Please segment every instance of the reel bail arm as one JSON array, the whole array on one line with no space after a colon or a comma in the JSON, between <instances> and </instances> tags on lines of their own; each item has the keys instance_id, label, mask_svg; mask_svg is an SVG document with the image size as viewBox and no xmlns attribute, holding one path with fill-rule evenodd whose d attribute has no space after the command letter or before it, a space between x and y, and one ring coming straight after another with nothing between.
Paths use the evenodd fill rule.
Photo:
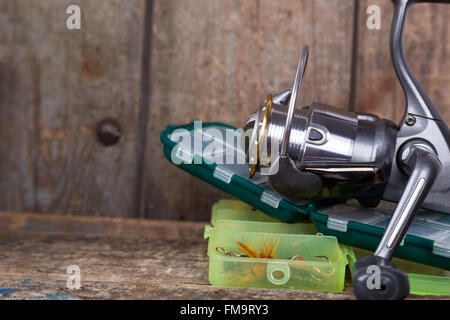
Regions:
<instances>
[{"instance_id":1,"label":"reel bail arm","mask_svg":"<svg viewBox=\"0 0 450 320\"><path fill-rule=\"evenodd\" d=\"M279 192L291 197L295 197L299 194L312 198L316 196L321 192L322 186L321 179L313 173L300 171L296 166L294 162L289 156L287 152L289 144L293 118L302 82L305 72L309 55L309 48L305 46L299 60L295 78L288 105L288 110L281 143L281 149L280 153L270 166L269 173L269 180L272 186Z\"/></svg>"}]
</instances>

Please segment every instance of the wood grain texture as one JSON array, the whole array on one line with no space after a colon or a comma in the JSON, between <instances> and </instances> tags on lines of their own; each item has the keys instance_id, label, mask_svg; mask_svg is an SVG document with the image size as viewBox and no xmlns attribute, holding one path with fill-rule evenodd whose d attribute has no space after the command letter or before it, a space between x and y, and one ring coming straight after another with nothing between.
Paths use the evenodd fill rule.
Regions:
<instances>
[{"instance_id":1,"label":"wood grain texture","mask_svg":"<svg viewBox=\"0 0 450 320\"><path fill-rule=\"evenodd\" d=\"M0 232L0 286L2 299L60 299L183 299L187 300L210 299L256 300L263 299L355 299L348 281L345 292L338 293L280 290L214 287L210 285L208 279L208 268L207 243L184 240L140 239L115 238L86 236L8 233ZM81 290L70 290L66 288L67 275L66 270L71 265L79 265L81 273Z\"/></svg>"},{"instance_id":2,"label":"wood grain texture","mask_svg":"<svg viewBox=\"0 0 450 320\"><path fill-rule=\"evenodd\" d=\"M199 241L203 240L205 223L194 222L190 221L179 221L175 224L173 221L141 219L133 219L104 217L64 216L56 214L14 213L0 212L0 232L31 233L40 233L66 235L77 235L111 237L123 237L131 239L155 239L178 240L182 239L186 240Z\"/></svg>"},{"instance_id":3,"label":"wood grain texture","mask_svg":"<svg viewBox=\"0 0 450 320\"><path fill-rule=\"evenodd\" d=\"M392 65L389 49L389 40L393 11L393 6L391 0L360 0L358 49L355 110L361 112L370 112L386 118L393 119L399 124L404 113L405 105L404 95ZM450 52L450 32L449 26L450 6L443 4L418 4L413 6L407 20L405 35L405 52L408 63L414 75L443 117L448 123L450 120L450 65L448 61ZM366 11L368 6L374 4L381 8L381 30L370 30L365 26L368 15Z\"/></svg>"},{"instance_id":4,"label":"wood grain texture","mask_svg":"<svg viewBox=\"0 0 450 320\"><path fill-rule=\"evenodd\" d=\"M143 0L122 1L118 0L82 0L78 1L60 0L35 1L31 0L6 0L0 2L0 155L0 205L3 210L117 216L129 216L133 208L139 98L140 91ZM121 128L121 138L118 144L107 147L99 143L96 136L97 123L107 118L117 119ZM66 8L73 3L80 5L82 17L82 30L68 30L66 26Z\"/></svg>"},{"instance_id":5,"label":"wood grain texture","mask_svg":"<svg viewBox=\"0 0 450 320\"><path fill-rule=\"evenodd\" d=\"M404 98L391 64L388 42L393 9L390 0L244 0L215 1L208 0L154 1L153 15L145 17L145 0L122 1L118 0L39 0L3 0L0 6L0 210L130 217L137 216L160 219L209 220L210 206L225 194L169 164L163 155L159 135L167 124L182 124L195 119L224 122L239 127L269 93L275 93L291 87L299 53L304 45L310 45L310 60L302 90L301 105L315 101L347 108L354 99L354 110L362 112L371 112L399 122L404 110ZM407 23L406 54L413 72L445 119L449 122L450 72L448 61L450 6L421 4L413 8ZM98 142L95 131L98 122L107 118L118 119L122 137L117 145L106 147ZM79 4L82 11L82 31L70 31L65 28L66 8L71 3ZM378 4L382 11L382 30L367 30L367 5ZM352 62L355 3L359 4L355 58ZM147 19L153 24L152 34L143 40ZM152 41L151 52L143 53L143 43ZM145 73L143 62L151 57L149 75ZM148 106L142 94L150 93Z\"/></svg>"},{"instance_id":6,"label":"wood grain texture","mask_svg":"<svg viewBox=\"0 0 450 320\"><path fill-rule=\"evenodd\" d=\"M158 136L167 124L183 124L195 119L206 121L219 121L240 127L248 116L256 110L268 93L275 93L291 88L299 55L304 45L310 45L311 56L301 98L301 104L317 101L348 108L350 83L354 2L338 0L328 1L303 1L295 0L273 1L266 0L230 1L193 0L187 1L159 1L155 1L154 14L151 86L144 175L142 216L154 218L209 220L210 207L218 198L225 197L223 193L174 167L163 156Z\"/></svg>"},{"instance_id":7,"label":"wood grain texture","mask_svg":"<svg viewBox=\"0 0 450 320\"><path fill-rule=\"evenodd\" d=\"M136 220L83 217L62 217L43 215L18 214L14 216L0 212L0 219L10 219L11 223L0 224L0 237L0 299L40 299L44 300L91 299L230 299L238 300L279 299L291 300L296 299L355 299L351 286L350 278L346 279L344 291L335 293L327 292L214 287L208 283L208 270L207 241L194 238L188 233L193 229L200 229L204 223L189 222L143 221L141 230L147 229L147 236L137 237L133 234L118 231L124 226L136 225ZM81 287L78 291L66 289L68 275L66 270L71 265L80 266L81 276ZM419 296L411 295L407 299L449 299L450 297ZM75 227L78 220L78 234L67 232L68 226ZM39 222L43 228L29 228ZM166 232L161 233L157 229L164 225ZM53 223L54 228L46 228ZM180 230L178 234L173 230ZM63 232L58 234L55 230Z\"/></svg>"}]
</instances>

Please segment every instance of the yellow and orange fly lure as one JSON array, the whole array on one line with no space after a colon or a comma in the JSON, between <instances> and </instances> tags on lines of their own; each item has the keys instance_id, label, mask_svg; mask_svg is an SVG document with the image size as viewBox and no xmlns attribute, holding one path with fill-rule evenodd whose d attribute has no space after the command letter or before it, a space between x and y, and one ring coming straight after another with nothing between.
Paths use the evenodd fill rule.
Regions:
<instances>
[{"instance_id":1,"label":"yellow and orange fly lure","mask_svg":"<svg viewBox=\"0 0 450 320\"><path fill-rule=\"evenodd\" d=\"M258 251L253 248L251 244L247 241L243 242L237 241L238 247L240 251L248 257L253 258L257 258L278 259L275 255L281 240L281 238L275 241L271 239L267 241L265 239L260 250Z\"/></svg>"},{"instance_id":2,"label":"yellow and orange fly lure","mask_svg":"<svg viewBox=\"0 0 450 320\"><path fill-rule=\"evenodd\" d=\"M248 241L237 241L239 251L243 253L246 257L253 258L278 259L278 255L276 253L281 240L281 237L277 240L264 240L260 249L258 250L253 247ZM244 265L245 270L235 271L230 274L236 278L234 282L234 286L244 286L248 283L254 280L260 279L265 276L266 268L265 264L258 263L254 264L248 264Z\"/></svg>"}]
</instances>

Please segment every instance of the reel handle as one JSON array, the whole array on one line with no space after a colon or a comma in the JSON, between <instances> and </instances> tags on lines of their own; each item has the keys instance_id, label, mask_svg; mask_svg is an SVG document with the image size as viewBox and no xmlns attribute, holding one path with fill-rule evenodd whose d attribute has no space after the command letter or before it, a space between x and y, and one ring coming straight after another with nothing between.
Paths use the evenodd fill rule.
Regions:
<instances>
[{"instance_id":1,"label":"reel handle","mask_svg":"<svg viewBox=\"0 0 450 320\"><path fill-rule=\"evenodd\" d=\"M352 272L353 276L353 287L355 291L355 295L360 299L402 299L409 295L409 285L408 276L402 271L396 268L391 260L396 250L402 241L411 223L425 198L430 190L440 171L442 166L434 151L429 145L420 140L409 142L401 151L402 157L401 164L404 171L411 173L404 192L398 204L380 243L372 256L367 256L362 258L357 261ZM374 266L379 267L381 280L382 288L369 288L367 284L370 275L369 268Z\"/></svg>"},{"instance_id":2,"label":"reel handle","mask_svg":"<svg viewBox=\"0 0 450 320\"><path fill-rule=\"evenodd\" d=\"M438 178L442 168L441 176L445 177L449 175L448 160L448 153L450 142L450 131L433 104L412 74L407 64L404 49L404 32L407 15L413 4L426 2L433 3L450 3L450 0L393 0L395 9L391 32L390 45L392 61L398 78L402 86L406 100L405 116L397 138L397 165L408 178L406 185L398 200L398 204L382 238L374 254L360 259L356 262L353 272L353 286L357 297L361 299L403 299L408 295L410 290L408 276L402 271L396 268L391 259L402 241L409 227L417 212L426 199L428 194L432 195L432 188L434 184L445 178ZM381 288L369 288L367 282L369 275L367 268L377 266L381 273ZM388 187L392 184L394 190L403 185L403 180L398 177L403 175L399 172L396 176L391 176ZM438 199L440 192L435 192Z\"/></svg>"},{"instance_id":3,"label":"reel handle","mask_svg":"<svg viewBox=\"0 0 450 320\"><path fill-rule=\"evenodd\" d=\"M373 255L386 259L391 259L404 237L411 223L422 204L440 172L442 165L434 151L431 147L420 140L406 143L406 145L400 150L401 159L399 162L404 171L410 175L406 186L382 239Z\"/></svg>"},{"instance_id":4,"label":"reel handle","mask_svg":"<svg viewBox=\"0 0 450 320\"><path fill-rule=\"evenodd\" d=\"M442 166L434 151L428 144L420 140L416 140L408 143L402 148L401 152L402 158L400 163L404 171L411 174L405 189L378 247L373 255L364 257L358 260L354 267L353 274L353 285L356 296L361 299L403 299L408 295L410 290L408 276L402 271L395 267L391 260L396 250L402 241L411 223L435 181L440 171ZM367 284L369 274L369 267L379 267L380 273L382 288L369 288Z\"/></svg>"}]
</instances>

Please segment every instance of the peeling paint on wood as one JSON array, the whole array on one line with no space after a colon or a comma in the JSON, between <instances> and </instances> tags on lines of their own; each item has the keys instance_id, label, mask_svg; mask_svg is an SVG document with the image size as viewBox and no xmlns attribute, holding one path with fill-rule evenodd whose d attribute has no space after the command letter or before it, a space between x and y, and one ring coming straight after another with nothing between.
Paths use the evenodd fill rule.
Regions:
<instances>
[{"instance_id":1,"label":"peeling paint on wood","mask_svg":"<svg viewBox=\"0 0 450 320\"><path fill-rule=\"evenodd\" d=\"M23 217L14 223L0 220L0 241L0 299L234 299L238 300L257 299L354 299L350 279L346 279L345 290L338 293L280 290L212 287L208 282L208 269L207 241L191 233L192 229L200 229L204 224L193 222L189 223L169 221L141 221L145 227L125 233L126 227L120 232L114 232L124 225L137 223L136 220L75 217L71 219L49 215L35 216L40 222L40 228L32 228L30 233L25 226L32 217L27 214L17 214ZM77 290L66 289L67 276L67 268L72 265L79 266L81 274L81 288ZM81 227L75 231L67 231L71 227L102 224L110 226L102 229ZM55 232L55 228L45 228L45 220L52 221L63 233ZM450 299L450 297L436 297L410 296L409 299ZM11 215L2 213L2 219L6 217L12 219ZM177 234L174 230L186 229ZM154 232L160 227L164 232Z\"/></svg>"}]
</instances>

